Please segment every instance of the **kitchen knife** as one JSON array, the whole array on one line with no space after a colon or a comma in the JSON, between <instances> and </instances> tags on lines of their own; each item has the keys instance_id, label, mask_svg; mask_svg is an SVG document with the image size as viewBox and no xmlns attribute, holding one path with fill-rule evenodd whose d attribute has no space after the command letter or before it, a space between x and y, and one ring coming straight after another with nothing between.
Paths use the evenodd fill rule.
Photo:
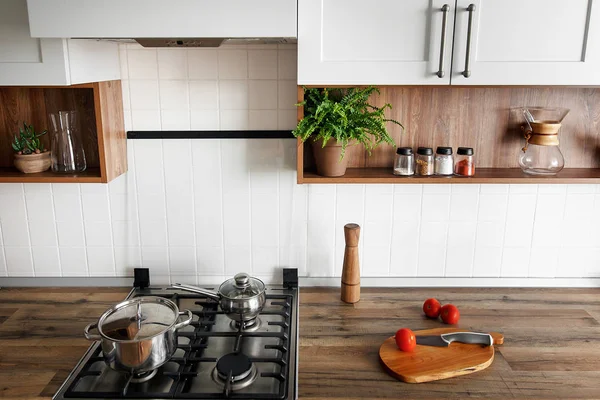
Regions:
<instances>
[{"instance_id":1,"label":"kitchen knife","mask_svg":"<svg viewBox=\"0 0 600 400\"><path fill-rule=\"evenodd\" d=\"M416 340L417 344L422 345L445 347L448 347L453 341L470 344L479 344L489 346L493 345L493 339L491 335L486 333L468 332L455 332L438 335L430 335L416 336Z\"/></svg>"}]
</instances>

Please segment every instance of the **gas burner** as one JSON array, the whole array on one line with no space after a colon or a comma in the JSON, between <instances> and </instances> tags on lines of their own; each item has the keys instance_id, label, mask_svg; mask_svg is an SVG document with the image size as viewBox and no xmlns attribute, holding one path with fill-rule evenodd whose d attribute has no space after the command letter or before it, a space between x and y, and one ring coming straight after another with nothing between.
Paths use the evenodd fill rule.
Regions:
<instances>
[{"instance_id":1,"label":"gas burner","mask_svg":"<svg viewBox=\"0 0 600 400\"><path fill-rule=\"evenodd\" d=\"M257 330L261 327L262 323L259 317L257 317L253 319L248 321L244 321L243 324L243 329L241 329L245 332L253 332ZM240 330L241 322L232 320L230 323L230 326L233 330L238 331Z\"/></svg>"},{"instance_id":2,"label":"gas burner","mask_svg":"<svg viewBox=\"0 0 600 400\"><path fill-rule=\"evenodd\" d=\"M157 369L154 370L137 374L133 374L131 379L130 382L133 383L140 383L145 382L151 379L156 375L157 371Z\"/></svg>"},{"instance_id":3,"label":"gas burner","mask_svg":"<svg viewBox=\"0 0 600 400\"><path fill-rule=\"evenodd\" d=\"M231 381L230 390L239 390L252 384L258 376L258 371L256 367L247 356L241 353L230 353L218 359L216 366L213 370L212 377L215 382L224 388L227 387L226 383L229 378Z\"/></svg>"}]
</instances>

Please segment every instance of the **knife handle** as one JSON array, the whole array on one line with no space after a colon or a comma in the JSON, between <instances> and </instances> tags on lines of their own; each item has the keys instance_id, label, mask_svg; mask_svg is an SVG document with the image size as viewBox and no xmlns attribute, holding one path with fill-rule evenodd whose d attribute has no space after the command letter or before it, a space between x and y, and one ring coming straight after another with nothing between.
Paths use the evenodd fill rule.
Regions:
<instances>
[{"instance_id":1,"label":"knife handle","mask_svg":"<svg viewBox=\"0 0 600 400\"><path fill-rule=\"evenodd\" d=\"M494 344L493 337L489 334L485 333L471 332L456 332L454 333L450 333L442 334L441 337L445 340L450 343L454 341L469 344L480 344L490 346Z\"/></svg>"}]
</instances>

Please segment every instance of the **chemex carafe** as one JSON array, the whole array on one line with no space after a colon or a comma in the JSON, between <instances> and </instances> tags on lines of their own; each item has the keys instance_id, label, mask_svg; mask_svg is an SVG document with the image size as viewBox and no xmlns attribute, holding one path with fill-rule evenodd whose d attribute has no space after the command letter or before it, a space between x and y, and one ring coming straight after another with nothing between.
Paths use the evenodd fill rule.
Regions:
<instances>
[{"instance_id":1,"label":"chemex carafe","mask_svg":"<svg viewBox=\"0 0 600 400\"><path fill-rule=\"evenodd\" d=\"M521 168L525 173L537 175L555 175L564 168L564 158L559 148L558 133L560 129L562 121L568 113L570 109L562 108L530 107L525 107L521 109L527 123L522 126L526 141L525 145L519 153L518 161Z\"/></svg>"},{"instance_id":2,"label":"chemex carafe","mask_svg":"<svg viewBox=\"0 0 600 400\"><path fill-rule=\"evenodd\" d=\"M86 158L79 132L78 120L76 111L59 111L56 113L50 113L50 118L52 129L51 146L52 172L71 173L82 172L86 170Z\"/></svg>"}]
</instances>

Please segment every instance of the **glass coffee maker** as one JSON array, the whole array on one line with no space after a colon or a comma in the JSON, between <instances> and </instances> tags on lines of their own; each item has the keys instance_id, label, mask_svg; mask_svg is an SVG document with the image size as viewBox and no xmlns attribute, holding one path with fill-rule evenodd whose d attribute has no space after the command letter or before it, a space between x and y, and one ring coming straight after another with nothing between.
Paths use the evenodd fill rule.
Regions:
<instances>
[{"instance_id":1,"label":"glass coffee maker","mask_svg":"<svg viewBox=\"0 0 600 400\"><path fill-rule=\"evenodd\" d=\"M564 158L559 148L558 133L560 129L562 121L570 109L562 108L530 107L525 107L521 109L527 123L520 128L523 130L526 141L525 145L519 153L518 161L521 168L525 173L536 175L555 175L564 168Z\"/></svg>"}]
</instances>

